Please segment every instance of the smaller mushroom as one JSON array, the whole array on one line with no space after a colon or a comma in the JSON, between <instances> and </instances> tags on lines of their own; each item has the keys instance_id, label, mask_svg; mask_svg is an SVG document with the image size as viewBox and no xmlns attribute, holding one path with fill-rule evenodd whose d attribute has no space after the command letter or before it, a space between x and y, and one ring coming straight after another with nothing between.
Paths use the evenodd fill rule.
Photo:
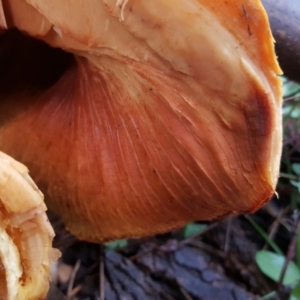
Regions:
<instances>
[{"instance_id":1,"label":"smaller mushroom","mask_svg":"<svg viewBox=\"0 0 300 300\"><path fill-rule=\"evenodd\" d=\"M52 248L52 241L54 236L54 232L46 216L46 207L44 203L43 195L39 190L29 175L27 168L4 153L0 152L0 299L13 300L25 300L44 299L49 289L49 272L51 263L55 261L60 255L58 250Z\"/></svg>"}]
</instances>

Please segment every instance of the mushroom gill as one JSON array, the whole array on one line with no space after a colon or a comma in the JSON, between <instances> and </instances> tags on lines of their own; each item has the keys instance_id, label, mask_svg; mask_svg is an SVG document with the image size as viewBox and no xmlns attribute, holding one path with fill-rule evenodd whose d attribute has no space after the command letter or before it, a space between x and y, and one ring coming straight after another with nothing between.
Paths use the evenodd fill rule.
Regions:
<instances>
[{"instance_id":1,"label":"mushroom gill","mask_svg":"<svg viewBox=\"0 0 300 300\"><path fill-rule=\"evenodd\" d=\"M36 72L47 73L46 68L54 70L48 81L26 87L9 89L8 86L16 86L13 81L0 86L0 149L29 166L35 180L45 194L48 206L61 217L69 229L80 238L91 241L100 241L123 237L148 235L166 231L194 220L207 220L238 212L254 212L273 195L277 179L281 149L281 86L277 76L281 71L277 63L266 13L258 0L205 1L201 0L176 1L172 0L89 0L68 1L64 0L3 0L2 27L15 28L27 35L72 54L68 55L60 51L46 48L32 57L36 59L46 58L45 66L41 63ZM3 48L7 58L16 39L12 38ZM9 59L0 60L0 67L13 64L14 59L12 54ZM23 51L22 43L15 51ZM24 75L31 67L25 65ZM49 51L49 58L42 53Z\"/></svg>"}]
</instances>

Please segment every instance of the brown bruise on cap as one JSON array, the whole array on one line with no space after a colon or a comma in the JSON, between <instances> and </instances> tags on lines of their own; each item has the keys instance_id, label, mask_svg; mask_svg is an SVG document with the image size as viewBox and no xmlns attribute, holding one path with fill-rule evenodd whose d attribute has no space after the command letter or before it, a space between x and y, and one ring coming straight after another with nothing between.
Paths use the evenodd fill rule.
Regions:
<instances>
[{"instance_id":1,"label":"brown bruise on cap","mask_svg":"<svg viewBox=\"0 0 300 300\"><path fill-rule=\"evenodd\" d=\"M7 101L0 102L1 111L7 110L8 117L0 117L0 148L28 165L35 179L47 197L50 208L61 216L70 230L83 240L99 241L130 236L141 236L164 232L193 220L207 220L233 213L255 211L272 196L277 181L281 144L281 98L280 83L275 74L280 72L273 50L273 43L265 13L258 1L219 1L209 4L203 2L139 1L126 1L126 5L119 7L116 1L93 1L91 6L80 1L70 7L67 1L43 3L31 0L29 2L52 26L44 35L31 33L52 45L72 52L75 57L59 80L49 88L26 96L29 104L17 112L8 111ZM62 17L67 11L76 17L81 6L81 14L77 16L82 28ZM26 23L20 20L20 29L31 32ZM222 14L216 8L217 2L224 8ZM92 18L96 10L103 18Z\"/></svg>"}]
</instances>

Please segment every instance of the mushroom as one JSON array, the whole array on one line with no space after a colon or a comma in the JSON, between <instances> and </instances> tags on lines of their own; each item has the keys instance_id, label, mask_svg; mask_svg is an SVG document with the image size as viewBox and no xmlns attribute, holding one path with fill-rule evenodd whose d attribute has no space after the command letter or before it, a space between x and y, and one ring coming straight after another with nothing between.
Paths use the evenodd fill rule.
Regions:
<instances>
[{"instance_id":1,"label":"mushroom","mask_svg":"<svg viewBox=\"0 0 300 300\"><path fill-rule=\"evenodd\" d=\"M125 237L137 237L165 232L193 220L209 220L235 213L252 213L267 202L273 194L278 177L282 135L281 120L281 84L277 75L281 73L274 52L273 41L265 11L258 0L205 1L197 0L176 1L172 0L74 0L2 0L1 23L3 29L10 29L1 36L4 52L1 64L8 66L13 65L23 75L16 85L16 75L6 76L2 72L0 98L0 148L29 167L34 179L45 194L48 207L60 216L69 230L81 239L98 242ZM22 56L23 48L36 59L43 61L37 82L31 80L31 64L22 66L24 59L16 60L12 53ZM71 54L66 56L58 50L50 50L39 42L39 53L28 51L34 43L28 36ZM10 28L16 28L27 36L22 38ZM30 80L27 88L22 82ZM26 41L18 44L18 39Z\"/></svg>"},{"instance_id":2,"label":"mushroom","mask_svg":"<svg viewBox=\"0 0 300 300\"><path fill-rule=\"evenodd\" d=\"M49 270L52 262L57 259L59 255L59 251L52 248L52 241L54 233L45 213L46 209L42 194L38 189L28 174L27 168L10 157L0 151L0 299L11 300L29 300L44 299L49 288Z\"/></svg>"}]
</instances>

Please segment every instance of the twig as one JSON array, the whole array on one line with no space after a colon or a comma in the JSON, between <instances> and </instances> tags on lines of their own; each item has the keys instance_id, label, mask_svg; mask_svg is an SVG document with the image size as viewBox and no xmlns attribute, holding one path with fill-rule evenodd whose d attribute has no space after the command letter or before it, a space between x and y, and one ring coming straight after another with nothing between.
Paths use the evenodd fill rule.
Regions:
<instances>
[{"instance_id":1,"label":"twig","mask_svg":"<svg viewBox=\"0 0 300 300\"><path fill-rule=\"evenodd\" d=\"M293 236L290 243L288 248L288 252L286 257L284 265L282 269L278 283L277 290L278 297L280 298L281 294L283 291L282 286L283 288L283 282L286 271L289 263L293 258L295 256L296 246L297 235L300 228L300 213L299 211L295 211L294 214L294 220L295 224L293 232Z\"/></svg>"},{"instance_id":2,"label":"twig","mask_svg":"<svg viewBox=\"0 0 300 300\"><path fill-rule=\"evenodd\" d=\"M265 240L272 248L277 254L282 255L283 255L283 253L282 251L272 239L270 239L268 234L255 222L252 218L247 215L243 215L251 224L260 234Z\"/></svg>"},{"instance_id":3,"label":"twig","mask_svg":"<svg viewBox=\"0 0 300 300\"><path fill-rule=\"evenodd\" d=\"M229 250L230 246L230 236L232 225L232 216L228 218L227 225L225 240L224 247L224 251L226 254Z\"/></svg>"},{"instance_id":4,"label":"twig","mask_svg":"<svg viewBox=\"0 0 300 300\"><path fill-rule=\"evenodd\" d=\"M152 246L151 248L143 251L131 256L130 258L129 256L129 260L134 261L142 257L143 256L148 254L155 250L156 250L157 246Z\"/></svg>"},{"instance_id":5,"label":"twig","mask_svg":"<svg viewBox=\"0 0 300 300\"><path fill-rule=\"evenodd\" d=\"M277 233L279 226L281 222L280 222L283 215L285 211L284 209L281 209L275 219L273 223L271 224L269 233L269 237L272 241L274 238L276 233ZM267 249L268 245L268 243L266 242L263 248L264 250Z\"/></svg>"},{"instance_id":6,"label":"twig","mask_svg":"<svg viewBox=\"0 0 300 300\"><path fill-rule=\"evenodd\" d=\"M190 243L192 241L201 236L205 234L219 225L218 221L214 223L212 223L209 225L203 230L197 234L182 240L177 243L178 247L180 247ZM148 254L160 248L160 247L155 245L145 250L130 257L129 259L132 261L136 260L143 256Z\"/></svg>"},{"instance_id":7,"label":"twig","mask_svg":"<svg viewBox=\"0 0 300 300\"><path fill-rule=\"evenodd\" d=\"M188 293L183 287L180 287L180 290L183 295L186 299L187 300L194 300L192 298Z\"/></svg>"},{"instance_id":8,"label":"twig","mask_svg":"<svg viewBox=\"0 0 300 300\"><path fill-rule=\"evenodd\" d=\"M167 294L164 292L161 293L162 297L163 295L164 300L165 298L169 300L177 300L175 299L171 296L172 295Z\"/></svg>"},{"instance_id":9,"label":"twig","mask_svg":"<svg viewBox=\"0 0 300 300\"><path fill-rule=\"evenodd\" d=\"M104 267L105 251L104 246L105 245L101 244L99 246L100 253L99 264L99 289L100 299L98 300L105 300L105 278Z\"/></svg>"},{"instance_id":10,"label":"twig","mask_svg":"<svg viewBox=\"0 0 300 300\"><path fill-rule=\"evenodd\" d=\"M290 101L294 101L298 99L299 97L299 95L293 95L295 96L286 97L282 100L285 102Z\"/></svg>"},{"instance_id":11,"label":"twig","mask_svg":"<svg viewBox=\"0 0 300 300\"><path fill-rule=\"evenodd\" d=\"M206 251L221 258L225 259L226 257L226 253L213 247L206 244L198 240L190 240L188 244L196 247Z\"/></svg>"},{"instance_id":12,"label":"twig","mask_svg":"<svg viewBox=\"0 0 300 300\"><path fill-rule=\"evenodd\" d=\"M67 299L71 299L82 289L82 285L79 285L77 286L71 290L69 295Z\"/></svg>"},{"instance_id":13,"label":"twig","mask_svg":"<svg viewBox=\"0 0 300 300\"><path fill-rule=\"evenodd\" d=\"M70 299L71 299L74 294L73 291L74 282L76 277L76 275L80 267L81 263L81 261L79 260L77 260L74 268L70 277L70 280L68 285L67 294L67 298Z\"/></svg>"},{"instance_id":14,"label":"twig","mask_svg":"<svg viewBox=\"0 0 300 300\"><path fill-rule=\"evenodd\" d=\"M80 275L81 276L77 276L77 280L79 281L83 279L95 269L99 267L99 262L97 262L95 263L90 266L85 270L82 271Z\"/></svg>"}]
</instances>

